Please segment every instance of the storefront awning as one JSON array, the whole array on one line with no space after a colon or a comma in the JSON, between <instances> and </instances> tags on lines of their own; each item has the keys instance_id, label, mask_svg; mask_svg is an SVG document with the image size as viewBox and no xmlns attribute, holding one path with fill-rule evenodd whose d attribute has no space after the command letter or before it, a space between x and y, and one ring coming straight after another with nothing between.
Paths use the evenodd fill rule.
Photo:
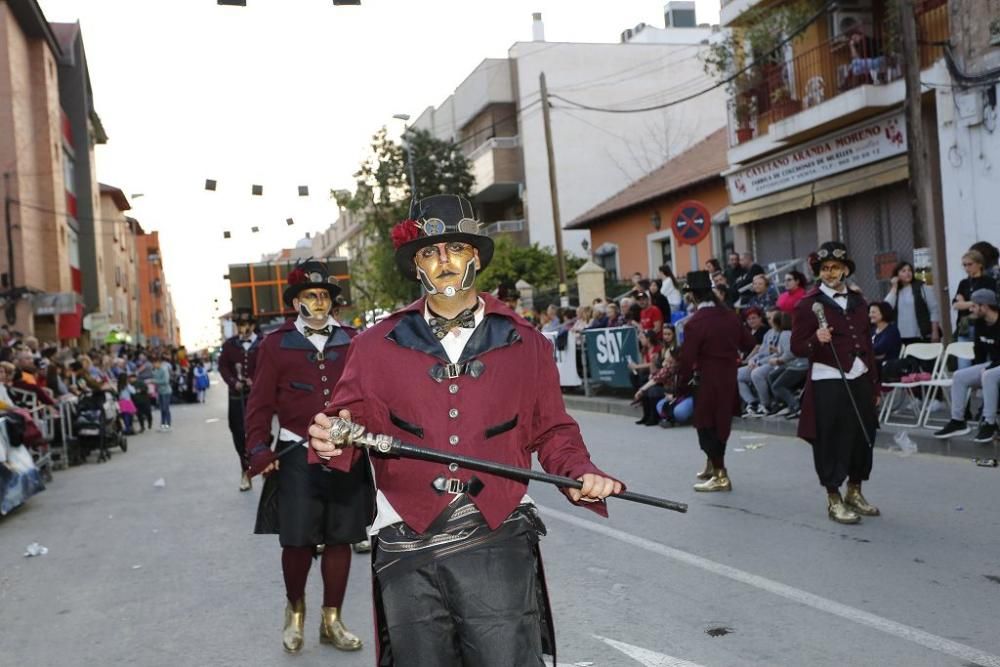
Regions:
<instances>
[{"instance_id":1,"label":"storefront awning","mask_svg":"<svg viewBox=\"0 0 1000 667\"><path fill-rule=\"evenodd\" d=\"M738 204L729 205L730 225L738 225L773 217L785 213L808 208L904 180L909 177L907 155L901 155L896 157L777 193Z\"/></svg>"}]
</instances>

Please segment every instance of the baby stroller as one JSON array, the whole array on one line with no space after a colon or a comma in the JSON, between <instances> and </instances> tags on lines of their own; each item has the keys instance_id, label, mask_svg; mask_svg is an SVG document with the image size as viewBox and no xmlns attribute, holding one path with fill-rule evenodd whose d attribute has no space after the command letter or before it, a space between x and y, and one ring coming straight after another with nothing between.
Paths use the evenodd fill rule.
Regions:
<instances>
[{"instance_id":1,"label":"baby stroller","mask_svg":"<svg viewBox=\"0 0 1000 667\"><path fill-rule=\"evenodd\" d=\"M77 406L77 412L74 422L74 432L76 436L76 458L80 463L84 462L92 451L98 450L97 462L109 461L111 457L109 449L113 447L119 447L123 453L127 451L127 438L115 394L109 390L97 390L80 397Z\"/></svg>"}]
</instances>

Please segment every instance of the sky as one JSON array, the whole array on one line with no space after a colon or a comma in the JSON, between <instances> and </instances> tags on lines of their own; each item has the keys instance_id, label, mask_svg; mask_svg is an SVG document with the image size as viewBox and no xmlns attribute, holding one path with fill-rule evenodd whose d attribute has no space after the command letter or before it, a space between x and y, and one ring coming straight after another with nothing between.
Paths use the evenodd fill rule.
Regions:
<instances>
[{"instance_id":1,"label":"sky","mask_svg":"<svg viewBox=\"0 0 1000 667\"><path fill-rule=\"evenodd\" d=\"M415 119L426 107L440 104L485 57L504 57L514 41L531 41L532 12L542 12L547 41L616 42L621 31L640 22L663 28L663 2L652 0L577 1L573 0L362 0L361 7L333 7L330 0L247 0L248 7L217 6L216 0L38 0L49 22L81 22L96 107L110 140L96 150L98 180L121 188L130 198L133 214L147 231L159 231L165 269L186 346L196 349L218 340L218 316L230 310L228 282L223 278L229 264L259 261L262 255L292 246L308 232L323 232L339 215L329 196L330 189L353 189L353 174L364 157L372 135L384 124L397 134L404 128L392 115L406 113ZM719 0L696 0L698 22L718 23ZM250 196L252 184L264 185L264 197ZM205 178L219 182L215 193L204 190ZM298 197L297 186L309 185L310 197Z\"/></svg>"}]
</instances>

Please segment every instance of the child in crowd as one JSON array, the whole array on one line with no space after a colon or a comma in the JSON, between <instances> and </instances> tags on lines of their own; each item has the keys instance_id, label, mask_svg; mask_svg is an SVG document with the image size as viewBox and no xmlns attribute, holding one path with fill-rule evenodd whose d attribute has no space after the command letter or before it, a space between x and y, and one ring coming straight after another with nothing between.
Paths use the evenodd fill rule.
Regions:
<instances>
[{"instance_id":1,"label":"child in crowd","mask_svg":"<svg viewBox=\"0 0 1000 667\"><path fill-rule=\"evenodd\" d=\"M127 376L122 372L117 379L118 406L123 418L126 434L133 434L133 419L137 412L137 408L132 398L134 390L128 382Z\"/></svg>"},{"instance_id":2,"label":"child in crowd","mask_svg":"<svg viewBox=\"0 0 1000 667\"><path fill-rule=\"evenodd\" d=\"M194 361L194 367L193 371L194 377L194 386L196 393L198 403L205 403L206 396L206 392L210 385L210 380L208 374L203 365L201 359Z\"/></svg>"},{"instance_id":3,"label":"child in crowd","mask_svg":"<svg viewBox=\"0 0 1000 667\"><path fill-rule=\"evenodd\" d=\"M152 428L153 419L152 416L152 401L147 384L138 380L137 375L133 373L128 375L128 382L132 389L131 398L136 408L136 413L139 429L139 433L143 433L147 428Z\"/></svg>"}]
</instances>

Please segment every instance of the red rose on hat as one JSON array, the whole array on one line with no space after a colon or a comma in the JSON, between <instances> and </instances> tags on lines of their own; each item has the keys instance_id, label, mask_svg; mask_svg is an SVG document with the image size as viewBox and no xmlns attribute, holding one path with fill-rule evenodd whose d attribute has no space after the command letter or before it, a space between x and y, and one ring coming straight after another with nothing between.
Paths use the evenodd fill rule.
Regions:
<instances>
[{"instance_id":1,"label":"red rose on hat","mask_svg":"<svg viewBox=\"0 0 1000 667\"><path fill-rule=\"evenodd\" d=\"M404 244L419 237L420 233L420 228L415 221L411 219L407 219L397 224L391 231L391 238L395 249L399 248Z\"/></svg>"},{"instance_id":2,"label":"red rose on hat","mask_svg":"<svg viewBox=\"0 0 1000 667\"><path fill-rule=\"evenodd\" d=\"M288 285L293 285L307 281L307 277L304 271L300 268L296 268L288 273L287 277L287 281Z\"/></svg>"}]
</instances>

